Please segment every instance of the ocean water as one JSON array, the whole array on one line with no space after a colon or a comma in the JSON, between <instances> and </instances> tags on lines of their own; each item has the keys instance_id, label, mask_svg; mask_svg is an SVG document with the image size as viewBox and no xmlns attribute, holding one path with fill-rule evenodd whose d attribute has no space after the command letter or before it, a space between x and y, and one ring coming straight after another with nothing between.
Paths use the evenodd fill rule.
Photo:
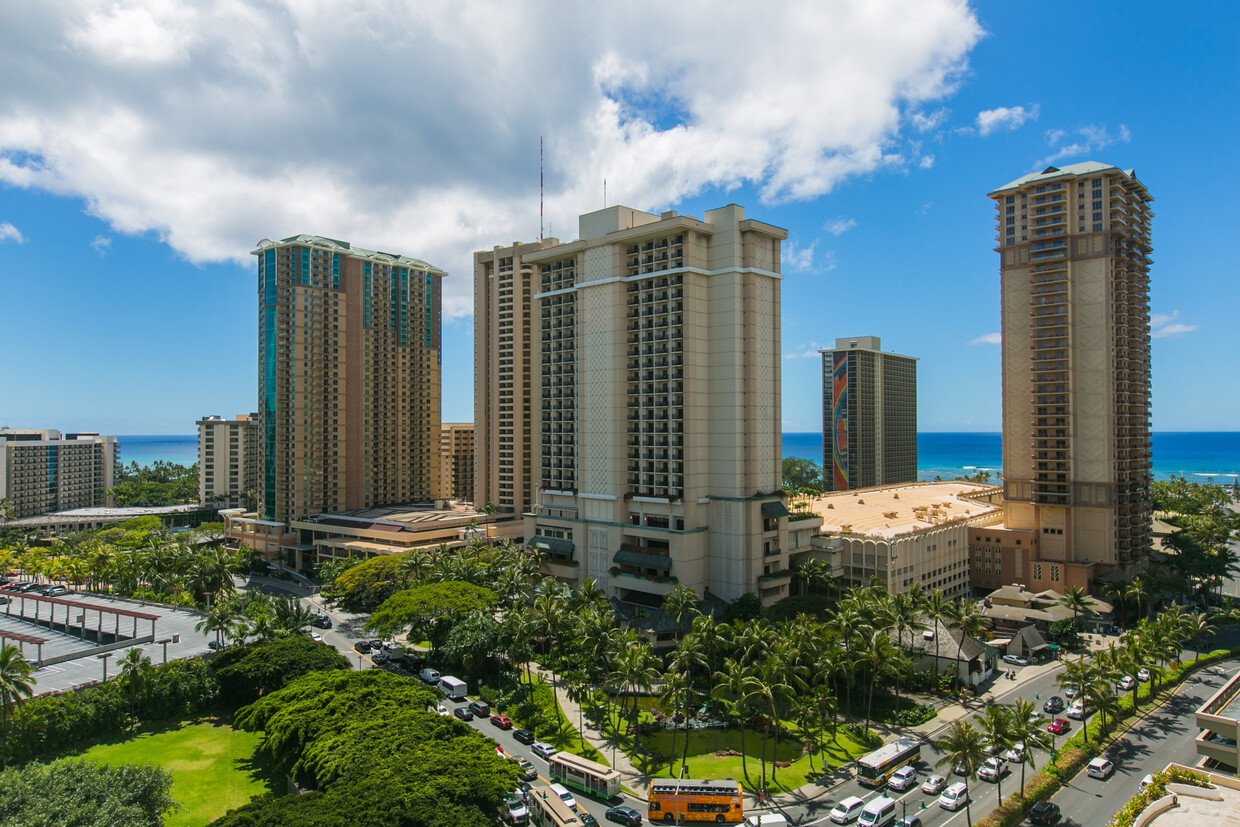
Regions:
<instances>
[{"instance_id":1,"label":"ocean water","mask_svg":"<svg viewBox=\"0 0 1240 827\"><path fill-rule=\"evenodd\" d=\"M1229 483L1240 476L1240 432L1157 432L1152 435L1154 479L1165 480L1172 476L1183 476L1193 481ZM975 474L980 470L990 471L993 479L998 479L1002 469L1001 438L1000 433L920 433L918 437L918 478L931 481L936 475L946 479ZM118 437L122 462L148 465L159 459L189 466L197 461L197 435L123 435ZM815 432L805 433L786 433L782 435L783 457L800 457L822 463L822 434Z\"/></svg>"},{"instance_id":2,"label":"ocean water","mask_svg":"<svg viewBox=\"0 0 1240 827\"><path fill-rule=\"evenodd\" d=\"M1229 484L1240 476L1240 432L1157 432L1152 435L1153 457L1153 475L1156 480L1165 480L1174 475L1198 482L1212 481ZM974 474L981 470L990 471L992 479L999 479L1002 469L1001 433L918 433L918 479L931 481L937 476L947 479ZM796 457L822 462L822 433L783 433L783 458Z\"/></svg>"}]
</instances>

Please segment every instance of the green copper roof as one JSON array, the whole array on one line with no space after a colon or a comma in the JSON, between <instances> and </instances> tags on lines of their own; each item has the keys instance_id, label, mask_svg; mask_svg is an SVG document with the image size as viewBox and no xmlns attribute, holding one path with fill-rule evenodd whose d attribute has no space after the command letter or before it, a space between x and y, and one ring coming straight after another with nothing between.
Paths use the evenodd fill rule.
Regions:
<instances>
[{"instance_id":1,"label":"green copper roof","mask_svg":"<svg viewBox=\"0 0 1240 827\"><path fill-rule=\"evenodd\" d=\"M1109 170L1116 170L1122 172L1129 177L1135 179L1135 174L1133 170L1119 170L1116 166L1091 161L1057 167L1051 166L1039 173L1031 173L996 189L994 192L1000 192L1021 187L1031 183L1069 176L1089 175Z\"/></svg>"},{"instance_id":2,"label":"green copper roof","mask_svg":"<svg viewBox=\"0 0 1240 827\"><path fill-rule=\"evenodd\" d=\"M305 234L299 234L276 242L266 239L259 242L255 254L268 247L297 244L321 247L346 253L355 258L368 258L415 268L446 276L446 272L422 260L398 254L369 250L351 245L347 242L320 236Z\"/></svg>"}]
</instances>

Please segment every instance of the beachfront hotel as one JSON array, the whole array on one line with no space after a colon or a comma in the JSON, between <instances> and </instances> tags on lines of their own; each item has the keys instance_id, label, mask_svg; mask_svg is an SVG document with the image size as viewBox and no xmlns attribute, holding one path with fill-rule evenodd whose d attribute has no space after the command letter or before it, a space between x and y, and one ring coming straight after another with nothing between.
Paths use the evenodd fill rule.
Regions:
<instances>
[{"instance_id":1,"label":"beachfront hotel","mask_svg":"<svg viewBox=\"0 0 1240 827\"><path fill-rule=\"evenodd\" d=\"M986 528L993 548L1016 547L1016 539L1025 539L1003 579L1038 591L1076 586L1091 588L1096 581L1122 577L1140 565L1151 546L1151 494L1149 289L1151 197L1133 171L1088 161L1023 176L989 193L995 203L1001 280L1003 400L1003 524ZM1002 534L1005 529L1016 533L1009 544Z\"/></svg>"},{"instance_id":2,"label":"beachfront hotel","mask_svg":"<svg viewBox=\"0 0 1240 827\"><path fill-rule=\"evenodd\" d=\"M696 218L668 211L658 216L619 205L581 216L577 241L515 244L475 255L478 490L502 508L513 508L526 496L525 541L545 553L548 573L575 584L591 577L632 617L654 610L678 584L727 601L752 591L769 603L789 594L788 514L780 489L780 245L787 231L746 217L742 208L732 204ZM482 357L485 345L497 358Z\"/></svg>"},{"instance_id":3,"label":"beachfront hotel","mask_svg":"<svg viewBox=\"0 0 1240 827\"><path fill-rule=\"evenodd\" d=\"M6 499L12 504L15 520L67 510L113 505L109 490L113 487L119 455L116 437L89 433L63 433L52 429L0 429L0 498Z\"/></svg>"},{"instance_id":4,"label":"beachfront hotel","mask_svg":"<svg viewBox=\"0 0 1240 827\"><path fill-rule=\"evenodd\" d=\"M197 422L198 450L199 506L225 508L244 506L252 493L257 494L261 462L260 426L257 412L246 415L237 415L233 421L219 416L207 416Z\"/></svg>"},{"instance_id":5,"label":"beachfront hotel","mask_svg":"<svg viewBox=\"0 0 1240 827\"><path fill-rule=\"evenodd\" d=\"M311 235L298 235L278 241L263 240L256 249L259 303L259 422L261 434L262 471L258 489L261 519L277 522L352 509L430 501L440 496L441 382L441 270L413 257L358 248L349 243Z\"/></svg>"},{"instance_id":6,"label":"beachfront hotel","mask_svg":"<svg viewBox=\"0 0 1240 827\"><path fill-rule=\"evenodd\" d=\"M835 348L821 350L823 365L823 490L840 491L917 481L917 432L916 358L882 351L879 337L836 338Z\"/></svg>"}]
</instances>

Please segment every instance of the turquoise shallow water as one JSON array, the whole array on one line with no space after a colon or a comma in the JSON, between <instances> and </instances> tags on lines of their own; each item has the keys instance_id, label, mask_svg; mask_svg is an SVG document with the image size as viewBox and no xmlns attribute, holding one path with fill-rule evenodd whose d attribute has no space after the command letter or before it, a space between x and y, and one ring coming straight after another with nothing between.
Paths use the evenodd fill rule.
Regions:
<instances>
[{"instance_id":1,"label":"turquoise shallow water","mask_svg":"<svg viewBox=\"0 0 1240 827\"><path fill-rule=\"evenodd\" d=\"M1155 479L1168 479L1172 474L1203 482L1211 478L1218 482L1230 482L1240 476L1240 432L1162 432L1153 434ZM989 470L996 479L1001 471L1001 438L999 433L923 433L918 435L918 477L929 481L937 475L946 479L972 474L979 470ZM197 460L197 435L125 435L118 437L123 462L144 465L160 460L189 465ZM783 456L807 458L821 463L822 436L819 432L782 434Z\"/></svg>"},{"instance_id":2,"label":"turquoise shallow water","mask_svg":"<svg viewBox=\"0 0 1240 827\"><path fill-rule=\"evenodd\" d=\"M1240 432L1157 432L1152 435L1154 479L1165 480L1172 476L1183 476L1192 481L1203 482L1209 480L1230 483L1240 475ZM918 437L918 478L931 481L936 475L948 479L987 470L997 479L1002 470L1001 435L997 433L920 433ZM822 433L783 433L783 457L807 458L822 463Z\"/></svg>"}]
</instances>

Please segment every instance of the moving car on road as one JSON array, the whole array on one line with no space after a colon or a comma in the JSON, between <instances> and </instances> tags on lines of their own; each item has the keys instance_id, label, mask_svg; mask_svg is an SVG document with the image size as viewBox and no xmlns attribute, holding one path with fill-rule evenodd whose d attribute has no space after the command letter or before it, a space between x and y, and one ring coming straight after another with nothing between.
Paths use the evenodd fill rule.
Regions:
<instances>
[{"instance_id":1,"label":"moving car on road","mask_svg":"<svg viewBox=\"0 0 1240 827\"><path fill-rule=\"evenodd\" d=\"M559 751L556 748L544 742L534 742L531 746L531 750L535 755L548 760Z\"/></svg>"},{"instance_id":2,"label":"moving car on road","mask_svg":"<svg viewBox=\"0 0 1240 827\"><path fill-rule=\"evenodd\" d=\"M829 815L830 821L836 824L849 824L857 819L865 805L865 800L855 796L850 796L839 802L831 811Z\"/></svg>"},{"instance_id":3,"label":"moving car on road","mask_svg":"<svg viewBox=\"0 0 1240 827\"><path fill-rule=\"evenodd\" d=\"M614 822L624 825L631 825L635 827L642 824L642 816L635 810L626 806L617 806L608 809L605 813L605 819Z\"/></svg>"},{"instance_id":4,"label":"moving car on road","mask_svg":"<svg viewBox=\"0 0 1240 827\"><path fill-rule=\"evenodd\" d=\"M938 802L940 808L954 811L965 805L969 799L967 786L962 782L956 782L947 788L941 795Z\"/></svg>"},{"instance_id":5,"label":"moving car on road","mask_svg":"<svg viewBox=\"0 0 1240 827\"><path fill-rule=\"evenodd\" d=\"M1115 765L1110 761L1104 758L1099 757L1090 761L1086 768L1086 772L1089 777L1105 780L1111 776L1115 770Z\"/></svg>"},{"instance_id":6,"label":"moving car on road","mask_svg":"<svg viewBox=\"0 0 1240 827\"><path fill-rule=\"evenodd\" d=\"M945 777L941 775L932 775L921 785L922 792L928 795L939 795L947 785L947 781Z\"/></svg>"},{"instance_id":7,"label":"moving car on road","mask_svg":"<svg viewBox=\"0 0 1240 827\"><path fill-rule=\"evenodd\" d=\"M1052 696L1044 703L1043 708L1044 712L1051 714L1055 714L1061 712L1064 708L1065 704L1063 699L1059 696Z\"/></svg>"},{"instance_id":8,"label":"moving car on road","mask_svg":"<svg viewBox=\"0 0 1240 827\"><path fill-rule=\"evenodd\" d=\"M902 791L916 785L917 772L915 768L907 766L894 772L888 781L888 787L893 790Z\"/></svg>"},{"instance_id":9,"label":"moving car on road","mask_svg":"<svg viewBox=\"0 0 1240 827\"><path fill-rule=\"evenodd\" d=\"M523 744L532 745L535 741L534 735L531 731L523 729L518 729L513 731L513 736L515 740Z\"/></svg>"},{"instance_id":10,"label":"moving car on road","mask_svg":"<svg viewBox=\"0 0 1240 827\"><path fill-rule=\"evenodd\" d=\"M504 715L496 713L498 714L491 715L489 720L492 725L504 730L512 729L513 725L511 719Z\"/></svg>"},{"instance_id":11,"label":"moving car on road","mask_svg":"<svg viewBox=\"0 0 1240 827\"><path fill-rule=\"evenodd\" d=\"M1065 733L1070 729L1070 725L1069 721L1063 718L1056 718L1052 723L1047 726L1047 731L1053 734L1058 735Z\"/></svg>"},{"instance_id":12,"label":"moving car on road","mask_svg":"<svg viewBox=\"0 0 1240 827\"><path fill-rule=\"evenodd\" d=\"M474 716L467 707L458 707L453 710L452 714L461 721L472 721Z\"/></svg>"},{"instance_id":13,"label":"moving car on road","mask_svg":"<svg viewBox=\"0 0 1240 827\"><path fill-rule=\"evenodd\" d=\"M979 779L987 781L997 782L1002 774L1005 763L1002 758L992 757L987 759L983 766L977 770L977 775Z\"/></svg>"},{"instance_id":14,"label":"moving car on road","mask_svg":"<svg viewBox=\"0 0 1240 827\"><path fill-rule=\"evenodd\" d=\"M1055 803L1048 801L1039 801L1033 805L1030 811L1030 816L1031 822L1035 825L1053 825L1058 823L1062 817L1060 807Z\"/></svg>"}]
</instances>

